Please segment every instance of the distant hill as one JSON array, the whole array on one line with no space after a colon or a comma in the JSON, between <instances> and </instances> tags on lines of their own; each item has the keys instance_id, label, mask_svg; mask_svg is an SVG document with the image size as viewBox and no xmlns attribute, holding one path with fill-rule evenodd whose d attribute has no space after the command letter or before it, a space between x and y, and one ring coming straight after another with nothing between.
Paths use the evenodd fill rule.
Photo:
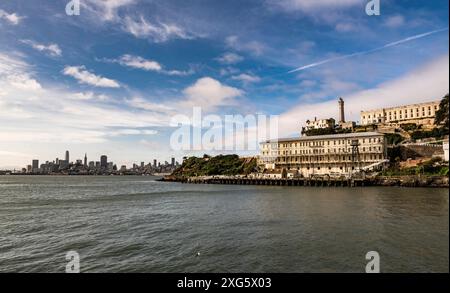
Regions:
<instances>
[{"instance_id":1,"label":"distant hill","mask_svg":"<svg viewBox=\"0 0 450 293\"><path fill-rule=\"evenodd\" d=\"M171 176L178 178L182 177L201 176L224 175L246 175L257 170L257 164L256 158L241 158L237 155L222 155L211 157L205 155L203 158L193 157L186 159L181 166L174 171Z\"/></svg>"}]
</instances>

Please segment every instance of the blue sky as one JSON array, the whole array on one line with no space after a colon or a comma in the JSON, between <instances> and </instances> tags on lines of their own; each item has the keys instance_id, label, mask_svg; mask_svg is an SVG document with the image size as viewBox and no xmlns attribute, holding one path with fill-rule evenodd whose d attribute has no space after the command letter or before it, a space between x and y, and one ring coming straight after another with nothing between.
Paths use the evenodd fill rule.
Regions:
<instances>
[{"instance_id":1,"label":"blue sky","mask_svg":"<svg viewBox=\"0 0 450 293\"><path fill-rule=\"evenodd\" d=\"M448 0L418 1L381 0L381 15L369 17L365 12L366 0L261 0L231 1L199 0L195 1L167 0L81 0L81 15L67 16L64 9L69 0L45 1L0 1L0 167L18 167L28 164L31 159L51 160L70 149L74 157L82 158L87 151L89 160L97 160L103 152L120 165L156 159L167 160L173 155L179 159L187 153L172 152L167 142L173 130L168 123L173 115L192 113L192 106L201 106L205 113L226 114L252 114L259 113L280 115L280 136L297 136L305 119L337 117L337 97L343 96L347 103L347 117L358 121L360 110L371 108L438 99L448 92Z\"/></svg>"}]
</instances>

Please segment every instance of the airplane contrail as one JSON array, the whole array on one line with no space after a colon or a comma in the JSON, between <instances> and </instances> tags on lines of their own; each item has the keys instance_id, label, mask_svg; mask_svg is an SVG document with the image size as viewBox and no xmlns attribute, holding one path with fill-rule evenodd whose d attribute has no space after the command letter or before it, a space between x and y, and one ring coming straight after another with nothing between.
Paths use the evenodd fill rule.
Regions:
<instances>
[{"instance_id":1,"label":"airplane contrail","mask_svg":"<svg viewBox=\"0 0 450 293\"><path fill-rule=\"evenodd\" d=\"M299 67L288 72L288 73L292 73L300 71L318 66L331 62L344 59L350 58L356 56L368 54L375 52L407 42L418 39L437 33L449 30L449 28L445 28L441 29L435 30L432 31L416 35L397 41L386 44L386 45L369 50L365 51L357 52L350 54L332 58L327 59Z\"/></svg>"}]
</instances>

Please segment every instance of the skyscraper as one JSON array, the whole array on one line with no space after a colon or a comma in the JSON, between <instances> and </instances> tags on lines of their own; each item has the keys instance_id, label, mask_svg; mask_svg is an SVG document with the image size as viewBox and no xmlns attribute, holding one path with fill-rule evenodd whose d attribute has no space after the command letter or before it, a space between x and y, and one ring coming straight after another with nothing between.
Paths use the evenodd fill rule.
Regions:
<instances>
[{"instance_id":1,"label":"skyscraper","mask_svg":"<svg viewBox=\"0 0 450 293\"><path fill-rule=\"evenodd\" d=\"M37 172L39 168L39 160L32 160L32 170L33 172Z\"/></svg>"},{"instance_id":2,"label":"skyscraper","mask_svg":"<svg viewBox=\"0 0 450 293\"><path fill-rule=\"evenodd\" d=\"M88 166L87 159L87 153L85 153L84 162L84 166L87 167Z\"/></svg>"},{"instance_id":3,"label":"skyscraper","mask_svg":"<svg viewBox=\"0 0 450 293\"><path fill-rule=\"evenodd\" d=\"M157 160L155 159L153 165L155 169L157 166Z\"/></svg>"},{"instance_id":4,"label":"skyscraper","mask_svg":"<svg viewBox=\"0 0 450 293\"><path fill-rule=\"evenodd\" d=\"M171 158L171 166L174 167L175 165L175 158Z\"/></svg>"},{"instance_id":5,"label":"skyscraper","mask_svg":"<svg viewBox=\"0 0 450 293\"><path fill-rule=\"evenodd\" d=\"M65 154L65 160L68 165L70 162L69 151L67 150Z\"/></svg>"},{"instance_id":6,"label":"skyscraper","mask_svg":"<svg viewBox=\"0 0 450 293\"><path fill-rule=\"evenodd\" d=\"M108 164L107 161L107 157L106 155L102 155L100 159L100 166L102 169L106 169Z\"/></svg>"}]
</instances>

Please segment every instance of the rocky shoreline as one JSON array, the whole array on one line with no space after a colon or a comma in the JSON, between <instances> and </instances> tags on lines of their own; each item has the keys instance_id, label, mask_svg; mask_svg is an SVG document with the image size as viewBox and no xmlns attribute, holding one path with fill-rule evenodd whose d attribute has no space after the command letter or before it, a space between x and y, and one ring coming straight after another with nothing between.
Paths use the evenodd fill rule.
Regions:
<instances>
[{"instance_id":1,"label":"rocky shoreline","mask_svg":"<svg viewBox=\"0 0 450 293\"><path fill-rule=\"evenodd\" d=\"M158 181L167 182L175 182L191 184L223 184L246 185L267 185L290 186L306 186L339 187L356 187L379 186L418 187L449 188L449 177L445 176L425 176L421 175L413 176L380 176L372 178L356 178L352 179L344 178L301 178L279 179L271 179L249 178L242 176L211 176L185 177L165 176Z\"/></svg>"}]
</instances>

